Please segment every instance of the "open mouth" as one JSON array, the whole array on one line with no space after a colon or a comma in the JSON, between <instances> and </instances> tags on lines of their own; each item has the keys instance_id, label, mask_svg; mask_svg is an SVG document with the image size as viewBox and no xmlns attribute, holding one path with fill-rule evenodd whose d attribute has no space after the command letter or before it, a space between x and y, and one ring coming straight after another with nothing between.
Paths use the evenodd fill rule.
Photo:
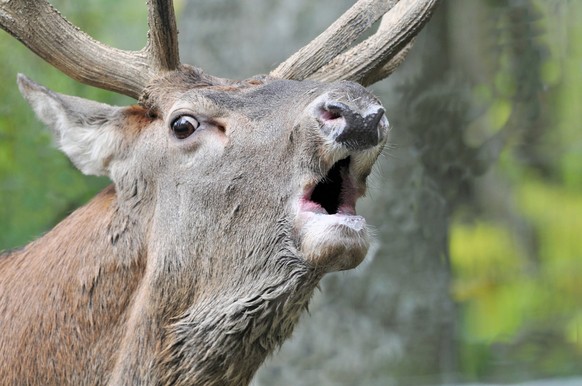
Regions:
<instances>
[{"instance_id":1,"label":"open mouth","mask_svg":"<svg viewBox=\"0 0 582 386\"><path fill-rule=\"evenodd\" d=\"M307 189L301 200L301 207L303 211L333 215L337 214L350 215L355 215L356 191L353 181L350 175L349 170L351 159L348 157L335 163L324 178L316 184Z\"/></svg>"},{"instance_id":2,"label":"open mouth","mask_svg":"<svg viewBox=\"0 0 582 386\"><path fill-rule=\"evenodd\" d=\"M306 261L313 266L328 272L353 268L363 260L369 245L369 239L365 219L357 215L355 209L356 201L360 194L356 182L356 178L353 174L354 158L348 157L335 163L323 178L308 185L304 190L299 202L299 211L296 221L296 229L298 233L299 247Z\"/></svg>"}]
</instances>

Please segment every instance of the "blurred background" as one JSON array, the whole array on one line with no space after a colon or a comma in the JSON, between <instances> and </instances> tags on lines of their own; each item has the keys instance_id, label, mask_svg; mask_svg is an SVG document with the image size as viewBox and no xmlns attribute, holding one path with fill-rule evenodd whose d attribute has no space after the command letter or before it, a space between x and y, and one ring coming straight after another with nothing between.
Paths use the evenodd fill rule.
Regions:
<instances>
[{"instance_id":1,"label":"blurred background","mask_svg":"<svg viewBox=\"0 0 582 386\"><path fill-rule=\"evenodd\" d=\"M390 78L371 87L384 103L392 126L391 141L372 177L369 193L358 209L373 226L376 237L366 261L356 270L327 276L292 338L258 373L253 385L435 385L490 383L582 385L582 93L582 2L571 0L444 0L403 64ZM39 236L109 183L107 179L83 176L51 144L51 139L19 94L14 80L19 71L57 91L114 104L132 104L130 99L76 83L42 62L7 34L0 31L0 75L3 80L0 90L0 250L19 247ZM213 75L240 78L267 72L317 35L353 3L345 0L209 0L193 2L176 1L183 62L198 65ZM146 43L146 10L142 0L121 1L89 1L55 0L51 1L68 19L99 40L122 49L139 49Z\"/></svg>"}]
</instances>

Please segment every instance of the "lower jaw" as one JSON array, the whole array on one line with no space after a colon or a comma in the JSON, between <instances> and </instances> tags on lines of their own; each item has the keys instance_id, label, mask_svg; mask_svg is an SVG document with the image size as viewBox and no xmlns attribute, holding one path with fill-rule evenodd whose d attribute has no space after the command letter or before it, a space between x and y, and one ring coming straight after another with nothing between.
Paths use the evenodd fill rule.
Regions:
<instances>
[{"instance_id":1,"label":"lower jaw","mask_svg":"<svg viewBox=\"0 0 582 386\"><path fill-rule=\"evenodd\" d=\"M345 270L354 268L362 262L367 252L369 245L369 237L365 220L362 216L343 214L328 214L309 212L301 212L298 218L296 226L300 242L300 249L307 263L314 268L327 272Z\"/></svg>"}]
</instances>

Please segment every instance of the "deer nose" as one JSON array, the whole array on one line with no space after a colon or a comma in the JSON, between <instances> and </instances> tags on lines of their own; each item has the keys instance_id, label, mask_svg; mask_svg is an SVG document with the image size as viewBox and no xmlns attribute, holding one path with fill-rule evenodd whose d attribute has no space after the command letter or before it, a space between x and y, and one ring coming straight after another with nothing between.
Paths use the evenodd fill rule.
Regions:
<instances>
[{"instance_id":1,"label":"deer nose","mask_svg":"<svg viewBox=\"0 0 582 386\"><path fill-rule=\"evenodd\" d=\"M333 101L326 100L321 102L316 111L317 118L321 125L322 132L329 138L351 150L364 150L375 146L382 142L387 134L388 124L384 109L379 104L372 104L363 109L352 108L345 103L338 101Z\"/></svg>"}]
</instances>

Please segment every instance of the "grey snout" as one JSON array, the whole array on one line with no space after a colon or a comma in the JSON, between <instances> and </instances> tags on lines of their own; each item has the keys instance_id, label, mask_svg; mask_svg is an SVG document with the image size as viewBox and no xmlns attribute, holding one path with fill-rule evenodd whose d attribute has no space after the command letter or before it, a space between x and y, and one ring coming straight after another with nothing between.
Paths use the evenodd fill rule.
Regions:
<instances>
[{"instance_id":1,"label":"grey snout","mask_svg":"<svg viewBox=\"0 0 582 386\"><path fill-rule=\"evenodd\" d=\"M350 150L363 150L368 149L377 145L385 138L388 127L388 123L383 107L377 104L367 106L365 110L350 107L345 103L337 101L322 101L316 110L317 118L321 124L321 129L327 137L344 146Z\"/></svg>"}]
</instances>

